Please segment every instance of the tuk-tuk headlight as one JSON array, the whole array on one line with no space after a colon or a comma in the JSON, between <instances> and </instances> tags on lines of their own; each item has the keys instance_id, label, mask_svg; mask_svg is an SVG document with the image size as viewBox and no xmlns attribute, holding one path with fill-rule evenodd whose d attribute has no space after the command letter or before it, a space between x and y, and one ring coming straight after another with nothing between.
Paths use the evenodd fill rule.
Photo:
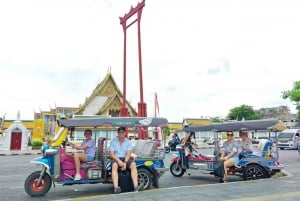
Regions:
<instances>
[{"instance_id":1,"label":"tuk-tuk headlight","mask_svg":"<svg viewBox=\"0 0 300 201\"><path fill-rule=\"evenodd\" d=\"M49 146L47 145L42 145L41 148L41 152L44 157L45 154L45 150L49 148Z\"/></svg>"}]
</instances>

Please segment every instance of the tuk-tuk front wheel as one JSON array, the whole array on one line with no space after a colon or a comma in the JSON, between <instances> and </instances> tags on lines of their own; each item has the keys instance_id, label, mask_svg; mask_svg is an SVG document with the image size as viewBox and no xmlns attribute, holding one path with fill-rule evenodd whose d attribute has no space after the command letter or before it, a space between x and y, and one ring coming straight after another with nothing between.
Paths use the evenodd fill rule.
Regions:
<instances>
[{"instance_id":1,"label":"tuk-tuk front wheel","mask_svg":"<svg viewBox=\"0 0 300 201\"><path fill-rule=\"evenodd\" d=\"M180 163L178 164L177 162L173 162L170 167L171 174L176 177L181 177L184 173L185 171L180 164Z\"/></svg>"},{"instance_id":2,"label":"tuk-tuk front wheel","mask_svg":"<svg viewBox=\"0 0 300 201\"><path fill-rule=\"evenodd\" d=\"M152 184L152 178L150 173L147 169L141 168L139 168L138 171L138 184L139 186L143 186L143 190L147 190L150 189L150 188Z\"/></svg>"},{"instance_id":3,"label":"tuk-tuk front wheel","mask_svg":"<svg viewBox=\"0 0 300 201\"><path fill-rule=\"evenodd\" d=\"M255 164L252 164L246 167L245 168L243 172L243 176L244 180L253 180L266 178L268 177L268 173L267 172L264 168L260 166Z\"/></svg>"},{"instance_id":4,"label":"tuk-tuk front wheel","mask_svg":"<svg viewBox=\"0 0 300 201\"><path fill-rule=\"evenodd\" d=\"M51 178L48 173L45 173L42 178L40 183L38 186L38 182L40 175L41 171L36 171L32 173L26 178L24 185L25 190L30 196L34 197L38 197L43 196L48 192L52 185Z\"/></svg>"}]
</instances>

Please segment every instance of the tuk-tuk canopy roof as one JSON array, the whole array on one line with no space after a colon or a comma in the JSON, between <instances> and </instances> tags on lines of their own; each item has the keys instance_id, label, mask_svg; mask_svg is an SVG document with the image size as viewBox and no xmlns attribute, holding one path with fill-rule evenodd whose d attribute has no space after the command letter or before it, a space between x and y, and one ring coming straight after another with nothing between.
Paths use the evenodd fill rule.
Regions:
<instances>
[{"instance_id":1,"label":"tuk-tuk canopy roof","mask_svg":"<svg viewBox=\"0 0 300 201\"><path fill-rule=\"evenodd\" d=\"M92 117L88 118L82 118L62 119L58 119L57 122L60 126L69 127L101 127L105 126L110 127L117 127L121 126L128 127L141 127L145 126L152 127L166 127L168 122L169 121L165 118L157 117L158 118L144 117Z\"/></svg>"},{"instance_id":2,"label":"tuk-tuk canopy roof","mask_svg":"<svg viewBox=\"0 0 300 201\"><path fill-rule=\"evenodd\" d=\"M207 131L238 131L242 129L246 129L252 131L256 131L261 130L259 131L272 130L276 130L276 125L279 121L275 119L269 119L265 120L255 120L243 121L233 122L219 123L203 126L198 126L192 125L184 127L184 131L188 132Z\"/></svg>"}]
</instances>

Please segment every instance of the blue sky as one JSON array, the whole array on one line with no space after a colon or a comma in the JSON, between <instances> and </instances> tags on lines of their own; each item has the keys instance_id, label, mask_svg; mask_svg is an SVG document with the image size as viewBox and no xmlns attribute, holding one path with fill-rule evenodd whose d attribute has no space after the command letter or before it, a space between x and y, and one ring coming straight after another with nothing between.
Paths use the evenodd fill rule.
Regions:
<instances>
[{"instance_id":1,"label":"blue sky","mask_svg":"<svg viewBox=\"0 0 300 201\"><path fill-rule=\"evenodd\" d=\"M296 107L287 100L282 100L280 96L283 90L291 89L294 81L299 80L300 30L300 2L296 0L253 0L249 1L231 0L189 0L185 1L173 0L147 0L142 15L141 29L144 95L149 117L153 115L154 93L157 92L161 116L167 117L171 121L180 121L184 118L194 118L214 116L225 117L231 108L244 104L251 105L255 109L286 105L294 112ZM123 31L118 18L129 11L131 5L137 6L138 0L54 0L50 1L30 0L0 0L0 57L1 93L0 116L6 114L7 119L14 119L20 109L22 119L33 119L33 111L47 110L55 105L75 107L83 103L85 99L105 76L109 68L118 84L122 90L123 44ZM128 31L128 51L127 55L128 79L127 98L136 108L139 96L137 43L137 27L132 25Z\"/></svg>"}]
</instances>

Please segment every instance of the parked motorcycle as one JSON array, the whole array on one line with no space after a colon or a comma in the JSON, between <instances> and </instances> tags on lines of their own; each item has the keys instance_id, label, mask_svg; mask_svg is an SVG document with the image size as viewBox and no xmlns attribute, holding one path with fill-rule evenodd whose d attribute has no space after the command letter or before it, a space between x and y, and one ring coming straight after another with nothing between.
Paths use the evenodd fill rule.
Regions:
<instances>
[{"instance_id":1,"label":"parked motorcycle","mask_svg":"<svg viewBox=\"0 0 300 201\"><path fill-rule=\"evenodd\" d=\"M171 140L168 142L168 146L165 147L165 153L170 153L170 151L175 151L176 150L176 146L180 143L177 141Z\"/></svg>"}]
</instances>

